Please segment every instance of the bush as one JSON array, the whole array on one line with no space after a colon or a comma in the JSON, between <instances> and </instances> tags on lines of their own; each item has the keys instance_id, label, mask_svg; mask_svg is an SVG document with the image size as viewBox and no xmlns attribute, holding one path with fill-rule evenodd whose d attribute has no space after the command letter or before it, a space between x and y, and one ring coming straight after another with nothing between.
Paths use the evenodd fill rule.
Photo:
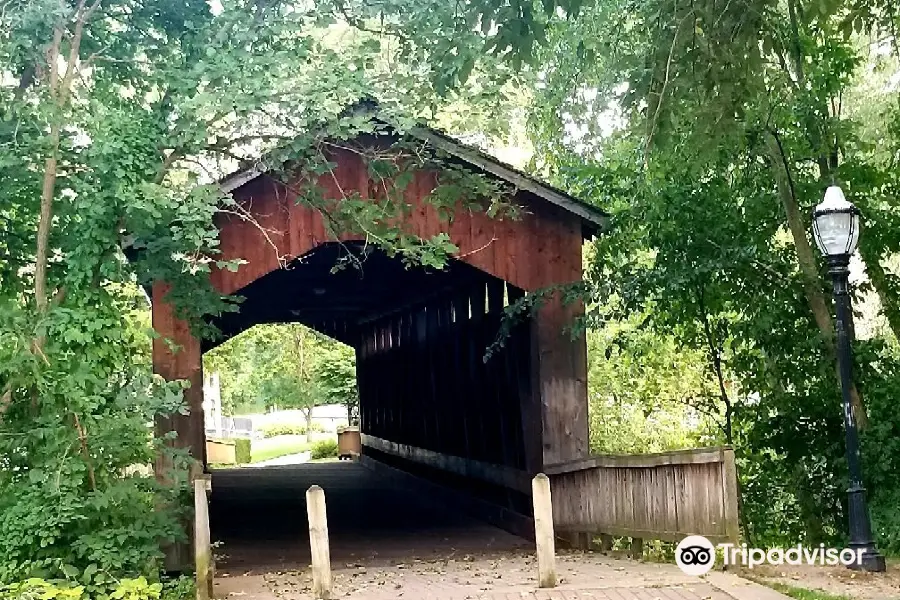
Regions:
<instances>
[{"instance_id":1,"label":"bush","mask_svg":"<svg viewBox=\"0 0 900 600\"><path fill-rule=\"evenodd\" d=\"M234 440L235 444L235 460L238 465L251 463L251 439L238 438Z\"/></svg>"},{"instance_id":2,"label":"bush","mask_svg":"<svg viewBox=\"0 0 900 600\"><path fill-rule=\"evenodd\" d=\"M161 583L149 583L145 577L139 577L135 579L125 579L120 581L116 589L109 597L113 600L160 600L162 596L162 589L163 587Z\"/></svg>"},{"instance_id":3,"label":"bush","mask_svg":"<svg viewBox=\"0 0 900 600\"><path fill-rule=\"evenodd\" d=\"M259 428L264 438L270 438L285 435L304 435L307 433L305 425L293 424L275 424ZM315 427L313 427L313 431L315 431Z\"/></svg>"},{"instance_id":4,"label":"bush","mask_svg":"<svg viewBox=\"0 0 900 600\"><path fill-rule=\"evenodd\" d=\"M67 582L49 581L38 578L31 578L15 584L0 586L0 600L44 600L48 599L63 600L86 600L99 597L115 600L190 600L193 596L193 580L187 577L183 577L163 583L151 583L144 576L134 578L125 578L110 586L110 593L104 593L99 596L86 594L84 586L74 586Z\"/></svg>"},{"instance_id":5,"label":"bush","mask_svg":"<svg viewBox=\"0 0 900 600\"><path fill-rule=\"evenodd\" d=\"M21 582L9 585L0 585L0 600L41 600L45 598L54 598L60 600L82 600L84 596L84 586L70 586L64 583L59 584L36 578L32 578Z\"/></svg>"},{"instance_id":6,"label":"bush","mask_svg":"<svg viewBox=\"0 0 900 600\"><path fill-rule=\"evenodd\" d=\"M194 600L196 596L194 577L189 575L184 575L171 579L163 579L162 596L161 600Z\"/></svg>"},{"instance_id":7,"label":"bush","mask_svg":"<svg viewBox=\"0 0 900 600\"><path fill-rule=\"evenodd\" d=\"M307 435L307 429L305 425L301 424L280 424L265 425L257 429L265 439L284 435ZM312 432L325 432L325 428L319 423L313 422L309 429Z\"/></svg>"},{"instance_id":8,"label":"bush","mask_svg":"<svg viewBox=\"0 0 900 600\"><path fill-rule=\"evenodd\" d=\"M338 453L338 445L336 440L331 439L327 440L324 440L317 442L312 446L311 453L311 459L319 459L331 457L337 457Z\"/></svg>"}]
</instances>

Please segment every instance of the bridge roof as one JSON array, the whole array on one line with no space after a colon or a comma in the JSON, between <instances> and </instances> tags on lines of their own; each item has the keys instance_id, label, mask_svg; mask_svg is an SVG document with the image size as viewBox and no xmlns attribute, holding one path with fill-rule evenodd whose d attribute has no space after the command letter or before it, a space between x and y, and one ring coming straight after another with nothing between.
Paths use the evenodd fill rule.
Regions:
<instances>
[{"instance_id":1,"label":"bridge roof","mask_svg":"<svg viewBox=\"0 0 900 600\"><path fill-rule=\"evenodd\" d=\"M530 192L534 197L560 208L580 218L585 238L608 229L608 215L605 211L500 160L473 146L461 142L434 128L418 125L405 131L406 134L429 145L433 149L443 152L474 170L507 182L519 190ZM263 160L228 175L220 181L221 188L229 193L268 172ZM384 135L396 134L396 130L381 112L376 102L364 101L349 108L346 112L366 115L372 123L379 125Z\"/></svg>"}]
</instances>

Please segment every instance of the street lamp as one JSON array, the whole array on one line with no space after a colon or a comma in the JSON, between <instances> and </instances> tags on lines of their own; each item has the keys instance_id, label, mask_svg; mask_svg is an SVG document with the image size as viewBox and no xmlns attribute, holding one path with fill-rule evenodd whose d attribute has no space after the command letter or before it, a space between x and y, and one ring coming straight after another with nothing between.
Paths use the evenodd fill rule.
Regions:
<instances>
[{"instance_id":1,"label":"street lamp","mask_svg":"<svg viewBox=\"0 0 900 600\"><path fill-rule=\"evenodd\" d=\"M885 559L878 552L874 544L866 498L866 491L862 484L860 456L857 427L851 404L851 352L848 328L850 324L850 302L848 286L850 257L856 249L858 243L860 212L853 204L847 201L840 187L831 185L826 191L824 199L813 211L813 227L816 243L828 261L829 271L832 277L836 309L837 348L843 405L847 455L849 470L850 486L848 490L848 502L850 537L850 548L863 551L861 568L867 571L885 571Z\"/></svg>"}]
</instances>

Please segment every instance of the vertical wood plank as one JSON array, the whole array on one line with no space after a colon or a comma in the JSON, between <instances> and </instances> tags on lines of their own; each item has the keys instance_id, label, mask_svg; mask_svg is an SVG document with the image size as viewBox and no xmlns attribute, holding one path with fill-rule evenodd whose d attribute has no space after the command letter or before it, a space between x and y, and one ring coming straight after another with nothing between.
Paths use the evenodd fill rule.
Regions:
<instances>
[{"instance_id":1,"label":"vertical wood plank","mask_svg":"<svg viewBox=\"0 0 900 600\"><path fill-rule=\"evenodd\" d=\"M177 438L169 443L175 447L188 449L192 457L205 465L205 431L203 411L203 380L200 341L191 333L188 323L176 317L174 309L165 299L169 289L166 284L156 283L152 289L152 324L158 335L152 342L153 371L168 381L186 379L191 385L183 391L187 414L157 420L157 432L161 435L175 430ZM164 478L164 472L170 467L159 458L157 462L157 475Z\"/></svg>"},{"instance_id":2,"label":"vertical wood plank","mask_svg":"<svg viewBox=\"0 0 900 600\"><path fill-rule=\"evenodd\" d=\"M458 447L461 456L472 459L470 444L470 422L476 409L472 402L472 396L470 392L473 382L468 369L468 362L466 354L468 347L469 325L469 298L467 293L457 293L452 300L453 323L452 328L452 361L451 366L453 373L451 380L450 392L458 402L456 409L459 413L460 436L458 440Z\"/></svg>"},{"instance_id":3,"label":"vertical wood plank","mask_svg":"<svg viewBox=\"0 0 900 600\"><path fill-rule=\"evenodd\" d=\"M536 355L538 362L534 367L538 378L543 428L543 460L545 465L583 458L589 454L587 391L586 373L579 372L582 365L579 354L586 351L586 341L584 337L573 340L565 329L572 324L573 314L569 307L565 307L557 294L538 310L536 317Z\"/></svg>"}]
</instances>

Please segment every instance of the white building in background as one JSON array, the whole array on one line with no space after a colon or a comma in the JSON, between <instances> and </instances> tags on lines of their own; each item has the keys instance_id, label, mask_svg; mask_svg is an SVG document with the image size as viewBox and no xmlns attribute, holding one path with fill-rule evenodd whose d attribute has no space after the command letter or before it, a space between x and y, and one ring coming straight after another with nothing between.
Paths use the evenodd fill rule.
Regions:
<instances>
[{"instance_id":1,"label":"white building in background","mask_svg":"<svg viewBox=\"0 0 900 600\"><path fill-rule=\"evenodd\" d=\"M312 424L327 432L335 432L337 428L348 424L347 413L347 407L341 404L318 405L312 408ZM283 410L277 409L267 413L259 413L245 416L252 419L254 430L275 425L292 425L305 426L306 420L304 413L298 409L291 409Z\"/></svg>"},{"instance_id":2,"label":"white building in background","mask_svg":"<svg viewBox=\"0 0 900 600\"><path fill-rule=\"evenodd\" d=\"M204 378L203 391L203 405L205 429L207 438L219 439L226 438L253 438L253 424L251 419L244 417L228 417L223 415L221 396L220 378L218 372L214 372Z\"/></svg>"},{"instance_id":3,"label":"white building in background","mask_svg":"<svg viewBox=\"0 0 900 600\"><path fill-rule=\"evenodd\" d=\"M223 426L222 419L222 409L220 379L218 371L204 377L203 392L203 406L205 425L208 437L210 435L221 439Z\"/></svg>"}]
</instances>

